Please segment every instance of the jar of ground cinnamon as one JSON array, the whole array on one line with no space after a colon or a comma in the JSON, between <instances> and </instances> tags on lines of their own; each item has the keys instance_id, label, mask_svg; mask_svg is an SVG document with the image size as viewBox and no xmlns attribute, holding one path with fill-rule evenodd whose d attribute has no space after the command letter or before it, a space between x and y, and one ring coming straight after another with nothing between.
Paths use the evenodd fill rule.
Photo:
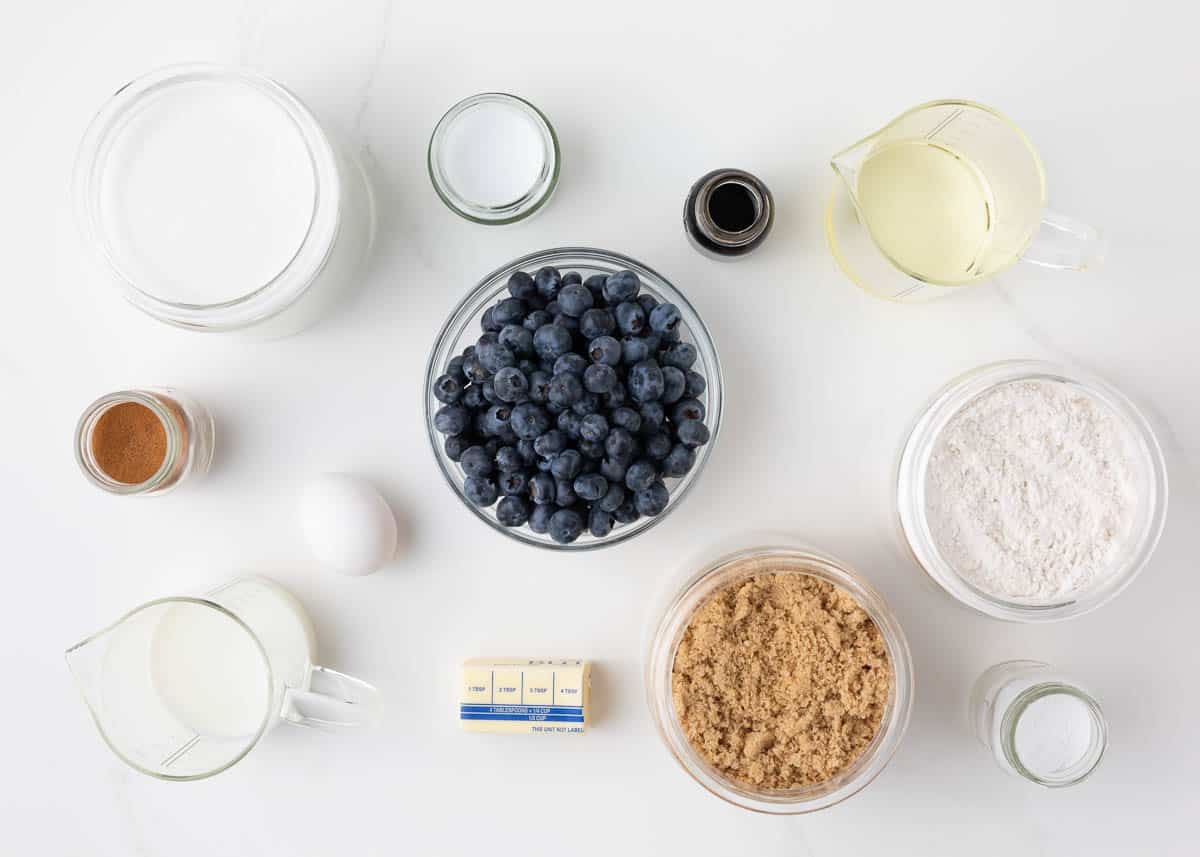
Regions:
<instances>
[{"instance_id":1,"label":"jar of ground cinnamon","mask_svg":"<svg viewBox=\"0 0 1200 857\"><path fill-rule=\"evenodd\" d=\"M206 473L211 463L214 439L214 423L207 409L197 401L177 390L166 388L148 388L115 392L96 400L85 410L78 423L75 438L76 459L84 473L92 483L111 493L125 495L146 495L162 493L174 487L186 478Z\"/></svg>"},{"instance_id":2,"label":"jar of ground cinnamon","mask_svg":"<svg viewBox=\"0 0 1200 857\"><path fill-rule=\"evenodd\" d=\"M846 563L803 547L758 547L722 557L693 575L670 602L651 641L646 677L650 709L664 743L686 772L712 793L736 805L761 812L784 814L804 813L829 807L855 794L873 780L892 757L905 730L912 704L913 682L911 658L900 624L877 593Z\"/></svg>"}]
</instances>

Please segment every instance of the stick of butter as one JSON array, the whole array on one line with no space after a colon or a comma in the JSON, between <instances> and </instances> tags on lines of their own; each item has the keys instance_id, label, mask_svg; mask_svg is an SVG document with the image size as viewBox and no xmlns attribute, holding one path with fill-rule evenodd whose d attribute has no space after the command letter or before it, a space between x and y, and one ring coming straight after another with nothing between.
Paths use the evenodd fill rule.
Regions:
<instances>
[{"instance_id":1,"label":"stick of butter","mask_svg":"<svg viewBox=\"0 0 1200 857\"><path fill-rule=\"evenodd\" d=\"M462 668L459 717L461 725L466 731L527 734L582 734L589 723L590 663L580 659L547 660L543 659L507 658L496 659L478 658L465 661Z\"/></svg>"}]
</instances>

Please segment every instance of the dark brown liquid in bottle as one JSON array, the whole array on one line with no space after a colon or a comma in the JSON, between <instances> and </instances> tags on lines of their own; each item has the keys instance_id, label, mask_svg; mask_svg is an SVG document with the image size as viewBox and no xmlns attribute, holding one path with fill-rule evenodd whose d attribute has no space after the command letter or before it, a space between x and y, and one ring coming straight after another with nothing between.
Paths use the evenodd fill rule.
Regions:
<instances>
[{"instance_id":1,"label":"dark brown liquid in bottle","mask_svg":"<svg viewBox=\"0 0 1200 857\"><path fill-rule=\"evenodd\" d=\"M714 224L723 230L734 233L743 231L753 225L758 215L754 199L749 190L741 184L732 182L718 186L711 194L707 203L708 212Z\"/></svg>"}]
</instances>

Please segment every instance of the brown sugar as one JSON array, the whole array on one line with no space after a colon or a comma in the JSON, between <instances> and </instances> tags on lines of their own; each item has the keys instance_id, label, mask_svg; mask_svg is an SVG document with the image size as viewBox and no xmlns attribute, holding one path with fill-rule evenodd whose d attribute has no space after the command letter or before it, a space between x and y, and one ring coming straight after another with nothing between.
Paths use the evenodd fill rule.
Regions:
<instances>
[{"instance_id":1,"label":"brown sugar","mask_svg":"<svg viewBox=\"0 0 1200 857\"><path fill-rule=\"evenodd\" d=\"M784 789L827 781L856 760L879 731L893 681L893 672L880 630L850 594L810 574L770 572L780 565L761 558L744 561L763 565L763 572L718 591L693 616L678 646L672 670L672 696L680 725L689 743L703 758L728 777L763 789Z\"/></svg>"},{"instance_id":2,"label":"brown sugar","mask_svg":"<svg viewBox=\"0 0 1200 857\"><path fill-rule=\"evenodd\" d=\"M144 483L155 475L162 465L167 453L167 435L161 420L149 407L137 402L121 402L108 409L100 416L91 432L91 452L99 469L116 482L133 485Z\"/></svg>"}]
</instances>

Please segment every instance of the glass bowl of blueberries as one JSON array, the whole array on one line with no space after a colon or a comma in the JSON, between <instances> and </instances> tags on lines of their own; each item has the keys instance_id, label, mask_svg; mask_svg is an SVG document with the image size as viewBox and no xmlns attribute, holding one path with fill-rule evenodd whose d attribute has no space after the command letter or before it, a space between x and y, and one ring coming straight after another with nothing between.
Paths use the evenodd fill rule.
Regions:
<instances>
[{"instance_id":1,"label":"glass bowl of blueberries","mask_svg":"<svg viewBox=\"0 0 1200 857\"><path fill-rule=\"evenodd\" d=\"M457 306L439 333L426 371L425 404L427 430L437 461L448 483L477 517L512 538L546 548L586 550L619 543L652 527L680 503L698 477L718 436L723 394L719 359L706 326L686 298L659 273L626 256L592 248L558 248L524 256L487 275Z\"/></svg>"}]
</instances>

